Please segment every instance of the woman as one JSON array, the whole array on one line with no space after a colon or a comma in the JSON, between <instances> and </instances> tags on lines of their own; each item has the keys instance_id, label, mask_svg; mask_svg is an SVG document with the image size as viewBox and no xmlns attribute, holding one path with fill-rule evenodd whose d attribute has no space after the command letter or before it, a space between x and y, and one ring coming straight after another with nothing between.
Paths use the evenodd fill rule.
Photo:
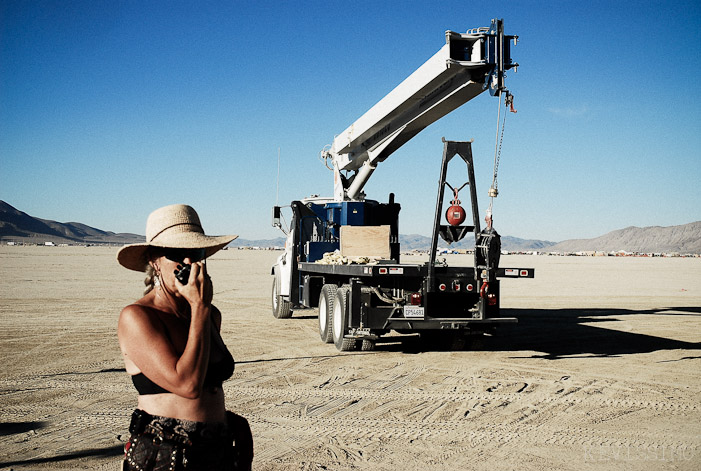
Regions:
<instances>
[{"instance_id":1,"label":"woman","mask_svg":"<svg viewBox=\"0 0 701 471\"><path fill-rule=\"evenodd\" d=\"M195 209L185 205L170 205L150 213L146 227L146 243L125 246L117 254L118 262L128 269L147 272L145 296L121 310L118 327L118 337L126 368L138 392L138 408L133 412L130 427L131 436L125 447L126 453L123 470L227 470L250 469L253 453L253 444L247 420L226 410L222 382L232 375L235 363L220 335L221 312L211 304L213 291L205 260L238 236L205 236Z\"/></svg>"}]
</instances>

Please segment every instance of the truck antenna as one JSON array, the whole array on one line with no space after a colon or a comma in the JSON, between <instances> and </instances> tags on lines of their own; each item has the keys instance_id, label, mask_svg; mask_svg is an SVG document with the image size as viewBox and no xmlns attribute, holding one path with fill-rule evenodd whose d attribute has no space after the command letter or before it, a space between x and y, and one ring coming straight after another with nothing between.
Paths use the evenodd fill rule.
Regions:
<instances>
[{"instance_id":1,"label":"truck antenna","mask_svg":"<svg viewBox=\"0 0 701 471\"><path fill-rule=\"evenodd\" d=\"M280 147L278 147L278 162L277 173L276 194L276 205L279 205L279 195L280 165Z\"/></svg>"}]
</instances>

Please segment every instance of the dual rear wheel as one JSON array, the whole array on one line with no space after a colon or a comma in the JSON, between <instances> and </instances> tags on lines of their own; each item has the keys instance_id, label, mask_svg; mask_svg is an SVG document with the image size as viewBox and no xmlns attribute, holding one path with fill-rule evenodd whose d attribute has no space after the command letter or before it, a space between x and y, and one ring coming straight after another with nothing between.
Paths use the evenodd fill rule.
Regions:
<instances>
[{"instance_id":1,"label":"dual rear wheel","mask_svg":"<svg viewBox=\"0 0 701 471\"><path fill-rule=\"evenodd\" d=\"M325 284L322 288L320 295L318 307L319 311L319 332L322 342L327 343L331 343L333 340L333 334L332 329L334 304L338 288L336 285L330 284Z\"/></svg>"},{"instance_id":2,"label":"dual rear wheel","mask_svg":"<svg viewBox=\"0 0 701 471\"><path fill-rule=\"evenodd\" d=\"M349 297L350 289L347 285L339 287L332 284L325 284L322 288L319 300L319 332L321 340L326 343L333 342L339 351L349 351L356 350L362 341L362 350L372 350L375 342L365 339L349 338L345 336L349 333L348 321L349 313Z\"/></svg>"}]
</instances>

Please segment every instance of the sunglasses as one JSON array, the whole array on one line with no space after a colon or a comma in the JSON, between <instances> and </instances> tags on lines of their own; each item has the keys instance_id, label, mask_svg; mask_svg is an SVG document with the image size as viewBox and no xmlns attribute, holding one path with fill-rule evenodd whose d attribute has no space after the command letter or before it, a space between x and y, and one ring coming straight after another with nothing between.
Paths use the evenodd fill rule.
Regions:
<instances>
[{"instance_id":1,"label":"sunglasses","mask_svg":"<svg viewBox=\"0 0 701 471\"><path fill-rule=\"evenodd\" d=\"M206 256L206 249L187 249L165 248L162 252L167 259L177 263L183 263L184 259L189 258L191 263L197 262L204 259Z\"/></svg>"}]
</instances>

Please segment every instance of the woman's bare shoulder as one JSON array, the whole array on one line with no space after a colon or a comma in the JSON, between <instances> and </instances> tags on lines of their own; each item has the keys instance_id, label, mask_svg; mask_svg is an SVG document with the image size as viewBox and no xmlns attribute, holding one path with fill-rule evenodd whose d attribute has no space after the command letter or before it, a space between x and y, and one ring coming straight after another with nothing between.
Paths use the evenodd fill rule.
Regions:
<instances>
[{"instance_id":1,"label":"woman's bare shoulder","mask_svg":"<svg viewBox=\"0 0 701 471\"><path fill-rule=\"evenodd\" d=\"M128 305L123 308L120 314L120 319L125 318L130 319L134 317L152 317L156 314L157 316L155 307L144 298L143 298Z\"/></svg>"},{"instance_id":2,"label":"woman's bare shoulder","mask_svg":"<svg viewBox=\"0 0 701 471\"><path fill-rule=\"evenodd\" d=\"M123 308L120 314L118 324L118 329L120 334L129 332L133 334L135 330L148 335L153 333L153 331L161 331L163 327L160 312L152 305L142 299Z\"/></svg>"}]
</instances>

